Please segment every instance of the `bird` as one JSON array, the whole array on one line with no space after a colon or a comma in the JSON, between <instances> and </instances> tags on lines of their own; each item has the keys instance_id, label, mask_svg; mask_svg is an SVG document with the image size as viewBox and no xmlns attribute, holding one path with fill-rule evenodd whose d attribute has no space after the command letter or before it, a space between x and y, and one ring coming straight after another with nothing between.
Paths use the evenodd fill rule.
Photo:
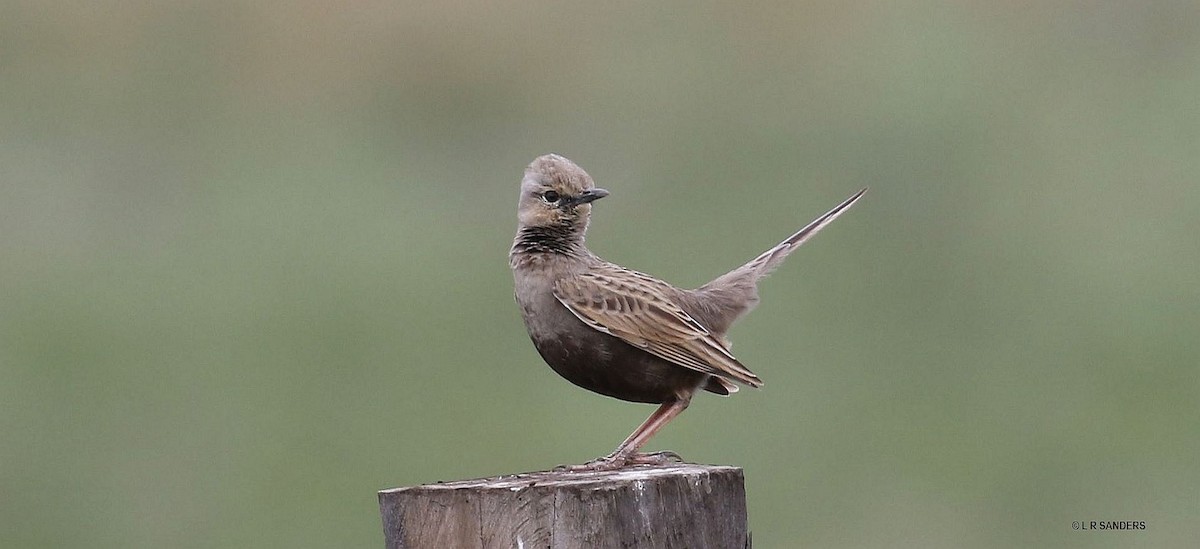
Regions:
<instances>
[{"instance_id":1,"label":"bird","mask_svg":"<svg viewBox=\"0 0 1200 549\"><path fill-rule=\"evenodd\" d=\"M697 288L684 290L654 277L601 259L584 244L594 202L611 194L595 185L591 176L571 160L555 153L538 156L526 168L519 187L518 228L508 257L514 278L515 297L529 336L541 357L555 372L573 384L599 394L630 402L658 404L658 408L610 454L578 466L559 466L571 471L604 471L639 465L663 465L683 460L674 452L639 453L642 446L658 431L687 408L695 394L702 390L725 396L738 392L739 384L754 388L762 387L763 381L731 354L731 342L725 337L732 324L759 304L757 284L797 248L856 203L869 189L862 189L759 256Z\"/></svg>"}]
</instances>

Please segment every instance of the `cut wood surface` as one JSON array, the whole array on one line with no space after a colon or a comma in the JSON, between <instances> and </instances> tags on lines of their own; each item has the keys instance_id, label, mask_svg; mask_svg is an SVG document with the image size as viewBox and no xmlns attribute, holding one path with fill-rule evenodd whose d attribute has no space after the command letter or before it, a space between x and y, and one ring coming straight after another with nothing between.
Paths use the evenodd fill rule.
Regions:
<instances>
[{"instance_id":1,"label":"cut wood surface","mask_svg":"<svg viewBox=\"0 0 1200 549\"><path fill-rule=\"evenodd\" d=\"M636 548L741 549L749 546L743 473L738 467L681 464L668 466L636 467L604 472L542 472L439 483L380 491L379 499L387 549L460 548L464 549L521 548Z\"/></svg>"}]
</instances>

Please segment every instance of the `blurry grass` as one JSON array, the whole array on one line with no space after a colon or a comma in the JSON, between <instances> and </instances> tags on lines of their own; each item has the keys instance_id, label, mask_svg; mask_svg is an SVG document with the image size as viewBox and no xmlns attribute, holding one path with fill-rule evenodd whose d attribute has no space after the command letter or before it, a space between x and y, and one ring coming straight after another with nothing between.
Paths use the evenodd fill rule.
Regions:
<instances>
[{"instance_id":1,"label":"blurry grass","mask_svg":"<svg viewBox=\"0 0 1200 549\"><path fill-rule=\"evenodd\" d=\"M614 194L598 206L589 244L607 258L692 287L751 257L863 185L873 187L867 199L763 284L764 304L732 332L736 352L768 385L729 399L703 398L652 443L696 460L745 466L754 539L762 546L1183 546L1196 539L1198 345L1196 216L1198 39L1191 5L985 6L763 5L755 8L594 6L377 6L125 5L76 11L58 3L23 2L0 22L0 181L0 546L379 546L375 489L542 468L606 453L651 410L580 392L545 368L528 342L514 306L506 261L520 170L535 155L554 150L577 160ZM1070 531L1070 520L1147 520L1144 532L1107 536Z\"/></svg>"}]
</instances>

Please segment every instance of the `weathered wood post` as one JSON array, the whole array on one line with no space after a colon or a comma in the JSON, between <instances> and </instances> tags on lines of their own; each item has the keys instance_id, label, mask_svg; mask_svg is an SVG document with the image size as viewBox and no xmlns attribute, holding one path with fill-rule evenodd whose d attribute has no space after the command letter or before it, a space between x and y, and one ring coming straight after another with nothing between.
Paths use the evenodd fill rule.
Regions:
<instances>
[{"instance_id":1,"label":"weathered wood post","mask_svg":"<svg viewBox=\"0 0 1200 549\"><path fill-rule=\"evenodd\" d=\"M657 467L636 467L607 472L540 472L483 479L448 482L380 491L379 497L387 549L455 548L464 549L554 548L625 548L742 549L749 546L743 472L737 467L683 464Z\"/></svg>"}]
</instances>

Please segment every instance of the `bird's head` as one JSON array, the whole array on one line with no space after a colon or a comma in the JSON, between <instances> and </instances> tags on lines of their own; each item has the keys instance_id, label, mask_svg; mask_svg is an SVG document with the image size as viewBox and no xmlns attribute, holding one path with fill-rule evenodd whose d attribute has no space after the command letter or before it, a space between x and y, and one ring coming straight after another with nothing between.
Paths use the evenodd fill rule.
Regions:
<instances>
[{"instance_id":1,"label":"bird's head","mask_svg":"<svg viewBox=\"0 0 1200 549\"><path fill-rule=\"evenodd\" d=\"M552 227L586 229L590 213L591 202L608 195L608 191L595 187L592 179L584 170L568 159L556 154L547 154L537 158L526 168L521 185L518 209L519 223L524 227Z\"/></svg>"}]
</instances>

